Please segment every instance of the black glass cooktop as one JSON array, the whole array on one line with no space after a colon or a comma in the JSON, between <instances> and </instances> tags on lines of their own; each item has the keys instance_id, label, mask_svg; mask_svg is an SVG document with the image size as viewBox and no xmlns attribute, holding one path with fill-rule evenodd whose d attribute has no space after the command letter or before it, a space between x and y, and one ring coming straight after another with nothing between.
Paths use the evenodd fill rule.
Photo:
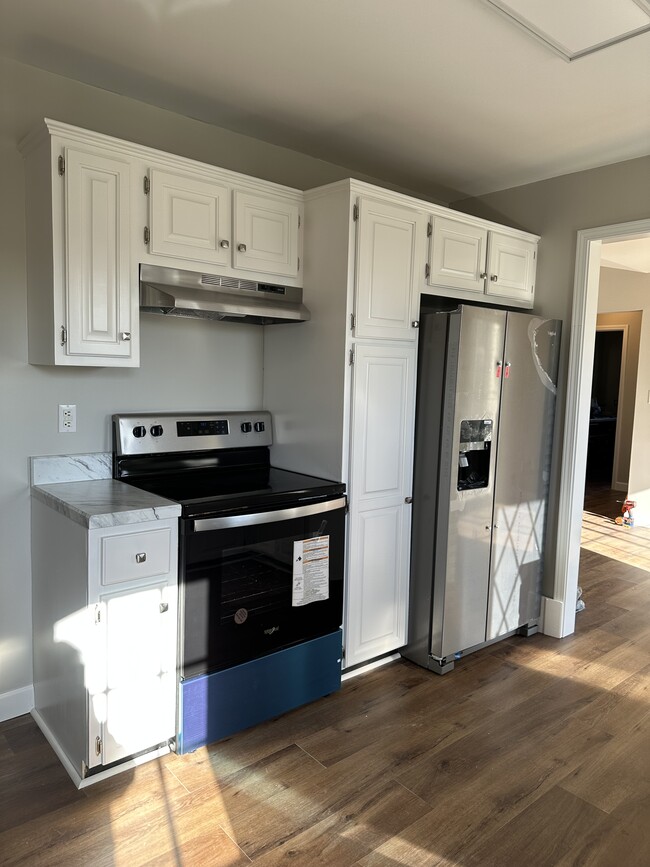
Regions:
<instances>
[{"instance_id":1,"label":"black glass cooktop","mask_svg":"<svg viewBox=\"0 0 650 867\"><path fill-rule=\"evenodd\" d=\"M267 507L278 508L298 503L315 502L334 498L345 494L345 484L271 467L255 467L216 471L208 469L174 473L148 478L123 478L125 482L181 504L183 517L198 517L250 512Z\"/></svg>"}]
</instances>

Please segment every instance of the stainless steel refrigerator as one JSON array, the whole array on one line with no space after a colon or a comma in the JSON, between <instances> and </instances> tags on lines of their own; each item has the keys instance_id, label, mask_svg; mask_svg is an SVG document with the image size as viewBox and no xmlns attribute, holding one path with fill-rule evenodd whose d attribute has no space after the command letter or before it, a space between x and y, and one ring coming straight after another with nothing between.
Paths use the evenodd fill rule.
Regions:
<instances>
[{"instance_id":1,"label":"stainless steel refrigerator","mask_svg":"<svg viewBox=\"0 0 650 867\"><path fill-rule=\"evenodd\" d=\"M519 631L528 634L536 631L540 610L543 555L561 322L523 313L462 305L454 311L428 313L421 316L416 424L411 575L408 643L401 653L416 663L442 674L452 669L456 660L467 652Z\"/></svg>"}]
</instances>

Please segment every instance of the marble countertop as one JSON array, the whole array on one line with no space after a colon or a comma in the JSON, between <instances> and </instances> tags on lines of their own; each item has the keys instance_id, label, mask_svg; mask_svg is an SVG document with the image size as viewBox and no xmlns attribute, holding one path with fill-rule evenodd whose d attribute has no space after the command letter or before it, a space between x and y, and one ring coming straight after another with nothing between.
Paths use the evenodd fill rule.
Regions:
<instances>
[{"instance_id":1,"label":"marble countertop","mask_svg":"<svg viewBox=\"0 0 650 867\"><path fill-rule=\"evenodd\" d=\"M90 529L110 527L177 517L181 514L181 508L179 504L116 480L105 478L79 481L62 481L49 484L36 484L32 486L32 496L76 522Z\"/></svg>"}]
</instances>

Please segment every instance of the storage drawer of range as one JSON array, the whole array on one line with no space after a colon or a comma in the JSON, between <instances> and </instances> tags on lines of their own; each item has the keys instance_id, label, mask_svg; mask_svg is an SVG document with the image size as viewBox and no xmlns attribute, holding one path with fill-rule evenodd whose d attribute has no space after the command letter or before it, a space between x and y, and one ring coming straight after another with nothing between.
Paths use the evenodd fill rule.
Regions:
<instances>
[{"instance_id":1,"label":"storage drawer of range","mask_svg":"<svg viewBox=\"0 0 650 867\"><path fill-rule=\"evenodd\" d=\"M130 581L166 575L170 572L175 561L172 557L172 531L166 527L153 530L130 532L117 535L102 535L99 540L100 582L104 586Z\"/></svg>"}]
</instances>

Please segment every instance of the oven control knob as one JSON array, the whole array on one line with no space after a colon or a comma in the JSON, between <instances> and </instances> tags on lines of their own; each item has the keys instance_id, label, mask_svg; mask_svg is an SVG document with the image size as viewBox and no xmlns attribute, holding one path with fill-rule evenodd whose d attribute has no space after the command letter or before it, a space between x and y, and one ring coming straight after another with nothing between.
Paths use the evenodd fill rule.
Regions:
<instances>
[{"instance_id":1,"label":"oven control knob","mask_svg":"<svg viewBox=\"0 0 650 867\"><path fill-rule=\"evenodd\" d=\"M158 424L159 425L152 425L150 429L150 432L152 436L156 437L160 437L163 433L163 428L162 426Z\"/></svg>"},{"instance_id":2,"label":"oven control knob","mask_svg":"<svg viewBox=\"0 0 650 867\"><path fill-rule=\"evenodd\" d=\"M254 424L254 428L256 432L263 432L265 429L265 423L260 421L259 421Z\"/></svg>"},{"instance_id":3,"label":"oven control knob","mask_svg":"<svg viewBox=\"0 0 650 867\"><path fill-rule=\"evenodd\" d=\"M146 433L146 429L144 425L134 426L132 433L137 438L145 437Z\"/></svg>"},{"instance_id":4,"label":"oven control knob","mask_svg":"<svg viewBox=\"0 0 650 867\"><path fill-rule=\"evenodd\" d=\"M247 433L251 432L252 428L252 424L249 422L243 422L241 425L241 430L243 433Z\"/></svg>"}]
</instances>

